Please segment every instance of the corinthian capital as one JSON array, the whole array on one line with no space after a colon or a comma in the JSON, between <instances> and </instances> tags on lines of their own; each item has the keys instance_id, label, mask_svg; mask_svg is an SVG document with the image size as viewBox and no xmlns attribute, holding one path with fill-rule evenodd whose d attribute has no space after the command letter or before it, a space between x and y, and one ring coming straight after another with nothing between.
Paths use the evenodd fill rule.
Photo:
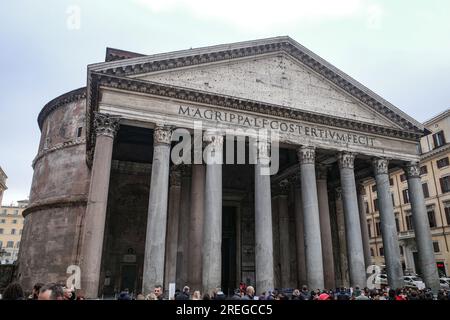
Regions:
<instances>
[{"instance_id":1,"label":"corinthian capital","mask_svg":"<svg viewBox=\"0 0 450 320\"><path fill-rule=\"evenodd\" d=\"M419 163L417 162L409 162L404 166L404 170L406 175L408 179L411 178L419 178L420 176L420 170Z\"/></svg>"},{"instance_id":2,"label":"corinthian capital","mask_svg":"<svg viewBox=\"0 0 450 320\"><path fill-rule=\"evenodd\" d=\"M300 164L314 164L315 160L315 148L312 146L301 146L297 151L297 153Z\"/></svg>"},{"instance_id":3,"label":"corinthian capital","mask_svg":"<svg viewBox=\"0 0 450 320\"><path fill-rule=\"evenodd\" d=\"M114 138L119 128L119 123L120 117L118 116L114 116L107 114L96 112L94 114L94 124L95 132L97 136L103 135L108 136Z\"/></svg>"},{"instance_id":4,"label":"corinthian capital","mask_svg":"<svg viewBox=\"0 0 450 320\"><path fill-rule=\"evenodd\" d=\"M388 160L386 159L373 159L372 162L375 175L384 174L388 174Z\"/></svg>"},{"instance_id":5,"label":"corinthian capital","mask_svg":"<svg viewBox=\"0 0 450 320\"><path fill-rule=\"evenodd\" d=\"M156 126L154 130L154 145L163 144L171 145L172 131L170 127L162 126Z\"/></svg>"},{"instance_id":6,"label":"corinthian capital","mask_svg":"<svg viewBox=\"0 0 450 320\"><path fill-rule=\"evenodd\" d=\"M223 135L221 135L217 133L210 132L206 132L204 135L204 140L208 146L210 146L214 148L214 149L223 147Z\"/></svg>"},{"instance_id":7,"label":"corinthian capital","mask_svg":"<svg viewBox=\"0 0 450 320\"><path fill-rule=\"evenodd\" d=\"M347 152L342 152L338 153L338 160L339 168L345 168L354 169L354 160L355 156L353 153Z\"/></svg>"}]
</instances>

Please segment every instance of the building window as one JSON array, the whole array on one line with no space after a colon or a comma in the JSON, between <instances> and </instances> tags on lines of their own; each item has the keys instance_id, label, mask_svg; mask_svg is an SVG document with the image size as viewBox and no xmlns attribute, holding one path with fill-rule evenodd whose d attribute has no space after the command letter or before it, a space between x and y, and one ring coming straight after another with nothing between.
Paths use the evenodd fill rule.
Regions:
<instances>
[{"instance_id":1,"label":"building window","mask_svg":"<svg viewBox=\"0 0 450 320\"><path fill-rule=\"evenodd\" d=\"M403 196L403 200L405 204L409 203L409 194L408 189L404 189L402 192Z\"/></svg>"},{"instance_id":2,"label":"building window","mask_svg":"<svg viewBox=\"0 0 450 320\"><path fill-rule=\"evenodd\" d=\"M425 165L423 166L421 166L420 169L420 175L424 175L428 173L427 168L427 166Z\"/></svg>"},{"instance_id":3,"label":"building window","mask_svg":"<svg viewBox=\"0 0 450 320\"><path fill-rule=\"evenodd\" d=\"M403 255L404 253L403 250L403 246L399 246L400 251L400 255L404 256Z\"/></svg>"},{"instance_id":4,"label":"building window","mask_svg":"<svg viewBox=\"0 0 450 320\"><path fill-rule=\"evenodd\" d=\"M441 178L440 177L440 182L442 193L445 193L450 192L450 176L446 176Z\"/></svg>"},{"instance_id":5,"label":"building window","mask_svg":"<svg viewBox=\"0 0 450 320\"><path fill-rule=\"evenodd\" d=\"M77 128L77 137L81 137L82 133L82 127L78 127L80 128Z\"/></svg>"},{"instance_id":6,"label":"building window","mask_svg":"<svg viewBox=\"0 0 450 320\"><path fill-rule=\"evenodd\" d=\"M19 240L16 244L16 248L19 248L20 246L20 242Z\"/></svg>"},{"instance_id":7,"label":"building window","mask_svg":"<svg viewBox=\"0 0 450 320\"><path fill-rule=\"evenodd\" d=\"M13 248L14 246L14 242L12 241L8 241L7 244L7 246L5 247L9 248Z\"/></svg>"},{"instance_id":8,"label":"building window","mask_svg":"<svg viewBox=\"0 0 450 320\"><path fill-rule=\"evenodd\" d=\"M367 223L368 235L370 239L372 237L372 233L370 220L368 220Z\"/></svg>"},{"instance_id":9,"label":"building window","mask_svg":"<svg viewBox=\"0 0 450 320\"><path fill-rule=\"evenodd\" d=\"M1 240L0 243L0 249L1 249L3 244Z\"/></svg>"},{"instance_id":10,"label":"building window","mask_svg":"<svg viewBox=\"0 0 450 320\"><path fill-rule=\"evenodd\" d=\"M11 229L11 235L15 235L16 233L16 229Z\"/></svg>"},{"instance_id":11,"label":"building window","mask_svg":"<svg viewBox=\"0 0 450 320\"><path fill-rule=\"evenodd\" d=\"M398 213L395 213L395 218L396 228L397 232L401 232L400 231L399 216Z\"/></svg>"},{"instance_id":12,"label":"building window","mask_svg":"<svg viewBox=\"0 0 450 320\"><path fill-rule=\"evenodd\" d=\"M369 209L368 202L366 201L364 201L364 206L366 215L367 214L369 214Z\"/></svg>"},{"instance_id":13,"label":"building window","mask_svg":"<svg viewBox=\"0 0 450 320\"><path fill-rule=\"evenodd\" d=\"M13 224L17 224L17 219L13 219L12 222Z\"/></svg>"},{"instance_id":14,"label":"building window","mask_svg":"<svg viewBox=\"0 0 450 320\"><path fill-rule=\"evenodd\" d=\"M3 212L2 213L6 215L7 213L7 209L3 209Z\"/></svg>"},{"instance_id":15,"label":"building window","mask_svg":"<svg viewBox=\"0 0 450 320\"><path fill-rule=\"evenodd\" d=\"M422 184L423 193L425 198L428 198L430 196L429 193L428 185L426 182Z\"/></svg>"},{"instance_id":16,"label":"building window","mask_svg":"<svg viewBox=\"0 0 450 320\"><path fill-rule=\"evenodd\" d=\"M376 229L376 236L380 236L381 235L380 226L380 221L376 221L375 225Z\"/></svg>"},{"instance_id":17,"label":"building window","mask_svg":"<svg viewBox=\"0 0 450 320\"><path fill-rule=\"evenodd\" d=\"M446 219L447 225L450 225L450 202L445 202L444 204L444 208Z\"/></svg>"},{"instance_id":18,"label":"building window","mask_svg":"<svg viewBox=\"0 0 450 320\"><path fill-rule=\"evenodd\" d=\"M4 223L2 224L6 223L6 220L5 219L1 219L0 222L0 223Z\"/></svg>"},{"instance_id":19,"label":"building window","mask_svg":"<svg viewBox=\"0 0 450 320\"><path fill-rule=\"evenodd\" d=\"M0 228L0 234L3 234L4 233L4 229L2 228Z\"/></svg>"},{"instance_id":20,"label":"building window","mask_svg":"<svg viewBox=\"0 0 450 320\"><path fill-rule=\"evenodd\" d=\"M389 180L390 186L393 186L394 185L394 181L393 178L390 178Z\"/></svg>"},{"instance_id":21,"label":"building window","mask_svg":"<svg viewBox=\"0 0 450 320\"><path fill-rule=\"evenodd\" d=\"M378 211L379 210L378 205L378 199L374 199L373 202L375 212L376 211Z\"/></svg>"},{"instance_id":22,"label":"building window","mask_svg":"<svg viewBox=\"0 0 450 320\"><path fill-rule=\"evenodd\" d=\"M442 130L432 135L434 144L434 147L437 148L445 144L445 140L444 133Z\"/></svg>"},{"instance_id":23,"label":"building window","mask_svg":"<svg viewBox=\"0 0 450 320\"><path fill-rule=\"evenodd\" d=\"M406 175L405 174L401 174L400 177L401 182L404 182L406 179Z\"/></svg>"},{"instance_id":24,"label":"building window","mask_svg":"<svg viewBox=\"0 0 450 320\"><path fill-rule=\"evenodd\" d=\"M413 225L411 212L409 210L406 214L405 218L406 222L406 227L408 231L413 230Z\"/></svg>"},{"instance_id":25,"label":"building window","mask_svg":"<svg viewBox=\"0 0 450 320\"><path fill-rule=\"evenodd\" d=\"M395 203L394 194L391 192L392 203L395 208L396 203L395 205Z\"/></svg>"},{"instance_id":26,"label":"building window","mask_svg":"<svg viewBox=\"0 0 450 320\"><path fill-rule=\"evenodd\" d=\"M374 255L374 249L372 248L370 248L370 253L373 258Z\"/></svg>"},{"instance_id":27,"label":"building window","mask_svg":"<svg viewBox=\"0 0 450 320\"><path fill-rule=\"evenodd\" d=\"M434 252L436 253L440 252L439 242L438 241L434 241L433 244Z\"/></svg>"},{"instance_id":28,"label":"building window","mask_svg":"<svg viewBox=\"0 0 450 320\"><path fill-rule=\"evenodd\" d=\"M384 256L384 248L382 247L379 248L380 256Z\"/></svg>"},{"instance_id":29,"label":"building window","mask_svg":"<svg viewBox=\"0 0 450 320\"><path fill-rule=\"evenodd\" d=\"M20 210L14 210L14 215L18 215L19 211Z\"/></svg>"},{"instance_id":30,"label":"building window","mask_svg":"<svg viewBox=\"0 0 450 320\"><path fill-rule=\"evenodd\" d=\"M371 188L372 192L376 192L377 191L376 186L376 184L374 184L374 186L373 184Z\"/></svg>"},{"instance_id":31,"label":"building window","mask_svg":"<svg viewBox=\"0 0 450 320\"><path fill-rule=\"evenodd\" d=\"M436 161L437 166L439 169L444 167L449 166L450 162L449 164L449 158L447 157L440 159Z\"/></svg>"},{"instance_id":32,"label":"building window","mask_svg":"<svg viewBox=\"0 0 450 320\"><path fill-rule=\"evenodd\" d=\"M429 206L428 208L427 206L427 212L430 228L432 228L436 227L436 222L434 208L433 206Z\"/></svg>"}]
</instances>

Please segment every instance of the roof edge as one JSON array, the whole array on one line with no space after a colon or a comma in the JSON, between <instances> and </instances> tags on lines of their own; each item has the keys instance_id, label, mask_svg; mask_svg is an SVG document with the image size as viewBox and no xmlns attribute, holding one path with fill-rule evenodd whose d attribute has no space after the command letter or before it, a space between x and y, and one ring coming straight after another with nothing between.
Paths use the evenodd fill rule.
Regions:
<instances>
[{"instance_id":1,"label":"roof edge","mask_svg":"<svg viewBox=\"0 0 450 320\"><path fill-rule=\"evenodd\" d=\"M86 87L83 87L67 92L53 99L46 104L44 106L40 112L37 119L40 130L42 130L42 128L44 121L48 115L61 106L71 102L86 98Z\"/></svg>"}]
</instances>

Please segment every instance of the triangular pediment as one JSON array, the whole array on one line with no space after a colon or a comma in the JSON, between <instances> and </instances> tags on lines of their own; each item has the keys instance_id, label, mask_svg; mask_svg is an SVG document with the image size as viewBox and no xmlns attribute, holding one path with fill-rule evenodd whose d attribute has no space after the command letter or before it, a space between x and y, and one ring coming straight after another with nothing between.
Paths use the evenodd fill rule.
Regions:
<instances>
[{"instance_id":1,"label":"triangular pediment","mask_svg":"<svg viewBox=\"0 0 450 320\"><path fill-rule=\"evenodd\" d=\"M137 76L138 79L220 94L288 107L293 109L300 110L385 126L393 126L398 129L399 126L363 104L322 77L285 54L278 53L267 56L249 58L179 69L175 69L166 72L150 73Z\"/></svg>"},{"instance_id":2,"label":"triangular pediment","mask_svg":"<svg viewBox=\"0 0 450 320\"><path fill-rule=\"evenodd\" d=\"M318 56L288 37L274 38L201 48L133 58L96 64L89 66L89 72L131 78L142 81L162 84L266 103L303 111L391 128L417 132L423 132L423 126L400 110Z\"/></svg>"}]
</instances>

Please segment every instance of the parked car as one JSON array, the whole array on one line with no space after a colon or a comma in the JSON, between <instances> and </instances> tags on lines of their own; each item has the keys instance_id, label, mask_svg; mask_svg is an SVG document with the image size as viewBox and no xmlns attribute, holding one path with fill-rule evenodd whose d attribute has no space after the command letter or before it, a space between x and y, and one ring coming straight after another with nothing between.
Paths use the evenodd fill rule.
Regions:
<instances>
[{"instance_id":1,"label":"parked car","mask_svg":"<svg viewBox=\"0 0 450 320\"><path fill-rule=\"evenodd\" d=\"M425 284L421 278L417 276L404 276L405 287L409 287L421 290L425 288Z\"/></svg>"},{"instance_id":2,"label":"parked car","mask_svg":"<svg viewBox=\"0 0 450 320\"><path fill-rule=\"evenodd\" d=\"M450 278L448 278L442 277L444 278L440 278L440 289L450 290Z\"/></svg>"},{"instance_id":3,"label":"parked car","mask_svg":"<svg viewBox=\"0 0 450 320\"><path fill-rule=\"evenodd\" d=\"M375 279L375 284L380 285L382 287L384 287L388 285L388 281L387 276L386 274L381 273L377 275Z\"/></svg>"}]
</instances>

